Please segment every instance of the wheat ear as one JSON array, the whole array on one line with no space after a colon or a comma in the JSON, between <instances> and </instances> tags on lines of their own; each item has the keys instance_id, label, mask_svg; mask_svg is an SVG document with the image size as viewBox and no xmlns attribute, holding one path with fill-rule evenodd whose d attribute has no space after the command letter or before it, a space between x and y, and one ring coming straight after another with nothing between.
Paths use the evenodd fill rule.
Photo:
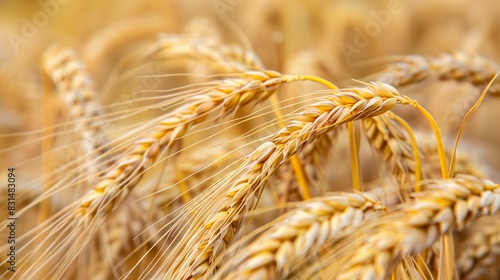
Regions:
<instances>
[{"instance_id":1,"label":"wheat ear","mask_svg":"<svg viewBox=\"0 0 500 280\"><path fill-rule=\"evenodd\" d=\"M414 178L416 171L411 141L400 124L390 118L386 113L385 114L371 118L365 119L362 122L365 129L367 138L374 149L388 167L388 171L394 175L399 185L405 185L409 186Z\"/></svg>"},{"instance_id":2,"label":"wheat ear","mask_svg":"<svg viewBox=\"0 0 500 280\"><path fill-rule=\"evenodd\" d=\"M203 60L213 66L218 70L224 73L245 73L246 71L264 69L263 64L255 53L245 50L238 46L222 44L214 40L203 38L179 35L166 34L160 36L158 40L150 46L144 57L148 59L157 58L163 59L168 58L174 58ZM286 164L291 164L300 189L300 195L306 198L310 197L310 193L306 176L295 156ZM327 86L331 88L337 88L328 82L319 78L311 76L301 76L300 80L310 80ZM274 112L280 119L281 113L276 95L271 95L270 100L273 105Z\"/></svg>"},{"instance_id":3,"label":"wheat ear","mask_svg":"<svg viewBox=\"0 0 500 280\"><path fill-rule=\"evenodd\" d=\"M298 207L272 223L272 228L260 234L258 238L246 247L241 248L240 252L224 265L220 271L229 273L224 279L276 279L278 275L282 278L287 278L287 272L291 265L306 254L310 254L324 246L334 236L346 228L351 228L360 225L366 217L384 208L373 194L363 193L348 193L340 195L325 197L320 197L312 201L302 202Z\"/></svg>"},{"instance_id":4,"label":"wheat ear","mask_svg":"<svg viewBox=\"0 0 500 280\"><path fill-rule=\"evenodd\" d=\"M72 247L65 256L60 263L68 264L77 257L77 252L84 248L91 236L95 234L96 230L123 201L137 184L142 177L144 172L156 161L159 154L168 154L179 143L179 139L192 125L200 123L206 119L210 113L219 109L221 117L236 112L239 107L264 101L267 97L275 92L282 83L300 80L303 76L294 76L282 75L276 72L271 71L267 72L247 72L244 78L219 80L216 85L189 99L187 103L166 116L152 131L135 141L129 148L108 170L100 179L99 183L78 201L78 205L69 207L57 214L71 217L71 222L59 227L58 231L71 231L73 235L57 237ZM77 236L82 227L88 231L86 235ZM61 274L67 267L63 265L53 269L58 269ZM78 241L71 240L78 236Z\"/></svg>"},{"instance_id":5,"label":"wheat ear","mask_svg":"<svg viewBox=\"0 0 500 280\"><path fill-rule=\"evenodd\" d=\"M136 249L141 248L147 249L155 247L160 239L170 227L162 225L161 221L169 214L173 213L183 204L182 194L177 187L161 191L157 190L156 184L144 184L138 185L136 190L126 199L121 207L115 211L106 223L102 225L94 240L102 241L99 247L99 253L104 264L99 267L99 275L108 275L103 279L109 279L113 272L116 277L116 271L119 267L122 276L132 267L123 267L127 265L125 257ZM224 166L235 159L231 156L226 155L229 145L225 145L210 149L202 154L196 152L180 154L178 168L185 174L189 174L184 180L189 187L200 186L189 191L195 195L204 190L204 186L215 180L213 175ZM176 184L177 178L172 173L167 173L158 185L165 186L171 186ZM88 247L93 246L89 243Z\"/></svg>"},{"instance_id":6,"label":"wheat ear","mask_svg":"<svg viewBox=\"0 0 500 280\"><path fill-rule=\"evenodd\" d=\"M321 194L324 190L321 188L323 184L325 164L331 154L330 149L334 144L337 137L336 131L332 131L312 143L299 152L298 157L302 165L302 167L306 176L308 186L317 186L316 194ZM275 191L278 202L283 203L293 201L299 201L304 199L304 198L300 190L298 182L291 176L294 172L290 164L286 163L273 175L271 184L277 187L270 191Z\"/></svg>"},{"instance_id":7,"label":"wheat ear","mask_svg":"<svg viewBox=\"0 0 500 280\"><path fill-rule=\"evenodd\" d=\"M399 263L404 257L415 256L422 251L429 248L441 237L453 230L460 230L467 224L474 220L477 216L494 214L500 207L500 186L487 180L480 180L470 176L462 176L462 177L445 180L437 180L427 185L429 190L415 194L415 201L402 209L400 213L394 213L389 225L383 225L373 234L363 237L362 244L354 252L341 271L337 279L386 279L393 269L395 264Z\"/></svg>"},{"instance_id":8,"label":"wheat ear","mask_svg":"<svg viewBox=\"0 0 500 280\"><path fill-rule=\"evenodd\" d=\"M94 161L102 152L96 153L107 141L102 125L97 121L104 113L98 101L97 91L93 80L87 72L84 64L75 51L60 45L54 45L45 52L42 67L46 74L50 76L52 82L64 101L64 108L67 110L66 115L67 120L74 123L74 130L80 134L83 152L92 157ZM98 172L93 169L95 164L89 164L89 174L97 174Z\"/></svg>"},{"instance_id":9,"label":"wheat ear","mask_svg":"<svg viewBox=\"0 0 500 280\"><path fill-rule=\"evenodd\" d=\"M251 70L265 69L263 64L254 52L243 50L240 46L223 44L211 39L189 36L173 34L163 34L159 36L158 40L149 46L143 55L141 55L142 59L167 59L171 60L173 58L203 60L212 64L215 68L223 73L242 73Z\"/></svg>"},{"instance_id":10,"label":"wheat ear","mask_svg":"<svg viewBox=\"0 0 500 280\"><path fill-rule=\"evenodd\" d=\"M390 84L396 87L413 84L432 79L445 80L452 80L464 82L468 82L476 86L485 85L490 81L500 69L499 65L486 58L476 55L460 52L450 55L446 54L435 58L429 58L422 56L403 56L396 58L396 62L392 63L378 76L377 80L383 82ZM496 87L491 87L489 93L496 94L499 92L500 88Z\"/></svg>"},{"instance_id":11,"label":"wheat ear","mask_svg":"<svg viewBox=\"0 0 500 280\"><path fill-rule=\"evenodd\" d=\"M182 259L176 261L185 267L174 272L181 274L173 277L178 278L201 278L211 269L211 265L218 254L224 251L239 228L242 212L253 209L258 201L261 190L271 175L285 162L292 156L326 133L350 121L376 116L388 111L397 103L408 104L413 103L409 98L401 96L394 87L382 83L373 83L365 88L352 88L335 91L332 95L324 97L321 101L310 106L295 116L291 123L274 135L269 142L265 142L252 153L241 167L232 175L228 176L232 182L224 182L220 183L226 191L217 199L210 198L211 202L218 201L216 208L217 212L211 214L199 229L186 242L192 242L191 249L185 254L186 260ZM240 174L238 178L233 178L236 174ZM221 193L223 189L216 192Z\"/></svg>"},{"instance_id":12,"label":"wheat ear","mask_svg":"<svg viewBox=\"0 0 500 280\"><path fill-rule=\"evenodd\" d=\"M156 225L155 221L159 221L164 215L160 209L163 205L156 199L154 205L150 205L150 201L146 200L138 200L137 195L131 194L124 202L119 211L116 211L106 224L100 227L98 233L93 240L94 244L90 243L86 248L88 251L98 247L99 258L102 263L99 271L94 271L98 275L102 275L104 279L109 279L114 273L114 277L125 274L129 269L120 267L119 273L117 264L126 261L125 257L146 242L150 244L155 244L159 239L160 231ZM153 211L149 211L152 207Z\"/></svg>"},{"instance_id":13,"label":"wheat ear","mask_svg":"<svg viewBox=\"0 0 500 280\"><path fill-rule=\"evenodd\" d=\"M459 248L464 248L458 251L456 261L457 269L461 279L477 279L486 271L488 266L494 263L500 256L500 223L498 220L498 216L494 216L490 217L486 217L472 224L468 230L470 233L463 241L459 243Z\"/></svg>"},{"instance_id":14,"label":"wheat ear","mask_svg":"<svg viewBox=\"0 0 500 280\"><path fill-rule=\"evenodd\" d=\"M132 146L127 153L122 156L103 177L96 187L83 198L78 213L93 216L97 210L103 205L109 208L125 197L135 185L143 173L156 161L156 157L162 152L168 154L168 150L178 144L179 140L191 126L203 122L211 112L220 109L220 118L238 111L241 106L259 103L263 101L277 90L279 86L285 83L300 79L300 76L286 76L272 71L246 72L246 79L228 79L220 81L213 89L204 94L197 95L189 99L186 105L182 106L166 116L151 132L137 140Z\"/></svg>"}]
</instances>

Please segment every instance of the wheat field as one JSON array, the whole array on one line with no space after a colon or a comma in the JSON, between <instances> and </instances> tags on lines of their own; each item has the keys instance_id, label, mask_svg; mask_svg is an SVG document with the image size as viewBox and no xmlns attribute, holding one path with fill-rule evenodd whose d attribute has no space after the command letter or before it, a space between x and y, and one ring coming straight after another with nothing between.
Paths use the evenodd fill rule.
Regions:
<instances>
[{"instance_id":1,"label":"wheat field","mask_svg":"<svg viewBox=\"0 0 500 280\"><path fill-rule=\"evenodd\" d=\"M0 1L0 184L1 188L0 279L374 279L500 279L500 173L500 125L500 77L499 1L445 0L434 1L382 0L272 0L167 0L123 1L41 0L37 1Z\"/></svg>"}]
</instances>

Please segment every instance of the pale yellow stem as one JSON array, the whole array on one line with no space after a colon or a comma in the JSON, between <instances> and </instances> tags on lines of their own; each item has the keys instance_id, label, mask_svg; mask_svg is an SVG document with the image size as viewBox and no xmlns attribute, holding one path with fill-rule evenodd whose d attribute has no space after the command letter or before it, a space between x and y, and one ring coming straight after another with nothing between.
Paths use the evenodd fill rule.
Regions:
<instances>
[{"instance_id":1,"label":"pale yellow stem","mask_svg":"<svg viewBox=\"0 0 500 280\"><path fill-rule=\"evenodd\" d=\"M448 171L447 167L446 156L444 146L442 139L441 133L438 126L430 113L417 103L417 101L413 100L411 104L413 106L419 110L424 116L430 124L434 133L439 157L442 176L442 179L448 179Z\"/></svg>"},{"instance_id":2,"label":"pale yellow stem","mask_svg":"<svg viewBox=\"0 0 500 280\"><path fill-rule=\"evenodd\" d=\"M358 191L362 191L362 186L360 170L359 161L358 144L356 140L356 135L353 122L348 122L347 124L349 135L350 151L351 159L352 181L353 186L354 190Z\"/></svg>"},{"instance_id":3,"label":"pale yellow stem","mask_svg":"<svg viewBox=\"0 0 500 280\"><path fill-rule=\"evenodd\" d=\"M316 82L324 85L331 89L337 89L339 88L332 83L324 79L318 77L305 75L301 77L303 79L301 80L306 80Z\"/></svg>"},{"instance_id":4,"label":"pale yellow stem","mask_svg":"<svg viewBox=\"0 0 500 280\"><path fill-rule=\"evenodd\" d=\"M189 193L189 190L184 179L183 173L180 167L179 168L177 164L175 165L176 177L177 181L179 185L182 197L182 199L184 203L188 203L191 199L191 197Z\"/></svg>"},{"instance_id":5,"label":"pale yellow stem","mask_svg":"<svg viewBox=\"0 0 500 280\"><path fill-rule=\"evenodd\" d=\"M500 72L497 72L496 74L489 83L480 96L474 105L467 113L464 118L462 122L458 131L457 136L455 140L453 151L450 164L449 175L451 178L453 175L455 166L456 152L458 147L458 143L460 138L463 131L463 129L468 119L477 109L483 100L485 96L492 84L496 79L498 76Z\"/></svg>"},{"instance_id":6,"label":"pale yellow stem","mask_svg":"<svg viewBox=\"0 0 500 280\"><path fill-rule=\"evenodd\" d=\"M441 237L440 254L440 263L441 267L438 271L437 279L441 280L452 279L455 271L454 268L454 255L455 257L454 246L453 236L450 231L447 234Z\"/></svg>"}]
</instances>

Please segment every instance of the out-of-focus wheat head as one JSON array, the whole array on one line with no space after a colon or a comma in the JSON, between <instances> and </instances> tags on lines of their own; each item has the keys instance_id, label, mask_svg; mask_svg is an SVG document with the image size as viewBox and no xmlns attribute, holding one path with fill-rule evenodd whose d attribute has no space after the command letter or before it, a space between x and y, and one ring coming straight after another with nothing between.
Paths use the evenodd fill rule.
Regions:
<instances>
[{"instance_id":1,"label":"out-of-focus wheat head","mask_svg":"<svg viewBox=\"0 0 500 280\"><path fill-rule=\"evenodd\" d=\"M500 260L500 195L498 114L500 82L495 76L500 71L498 1L409 1L397 0L355 1L174 0L120 1L43 0L35 2L4 1L0 3L0 110L0 216L3 222L0 231L0 279L491 279L497 277ZM15 168L15 195L8 189L9 168ZM15 230L9 228L12 206L6 201L15 196Z\"/></svg>"}]
</instances>

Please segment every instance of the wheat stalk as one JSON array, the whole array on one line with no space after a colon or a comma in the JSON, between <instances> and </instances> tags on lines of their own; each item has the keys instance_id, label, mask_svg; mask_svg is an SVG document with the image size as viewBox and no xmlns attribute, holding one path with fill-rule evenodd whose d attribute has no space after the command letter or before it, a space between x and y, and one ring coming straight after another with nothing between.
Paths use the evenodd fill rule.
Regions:
<instances>
[{"instance_id":1,"label":"wheat stalk","mask_svg":"<svg viewBox=\"0 0 500 280\"><path fill-rule=\"evenodd\" d=\"M184 267L176 269L174 278L202 278L210 269L215 257L225 249L236 233L241 222L239 218L243 212L254 208L262 188L271 175L289 158L326 133L350 121L371 117L382 114L392 108L396 103L411 104L411 100L406 97L400 96L396 89L383 83L374 83L365 88L342 89L314 104L297 114L291 123L274 135L269 142L265 142L253 152L235 174L229 176L230 182L222 182L223 187L226 191L218 198L217 212L212 213L203 224L200 229L192 234L187 242L192 243L191 248L185 255L186 259L179 264ZM230 183L228 187L224 185Z\"/></svg>"},{"instance_id":2,"label":"wheat stalk","mask_svg":"<svg viewBox=\"0 0 500 280\"><path fill-rule=\"evenodd\" d=\"M291 76L283 75L273 71L259 72L255 71L245 73L245 79L227 79L219 81L216 86L210 89L204 94L197 95L189 99L187 104L180 107L169 114L150 132L133 143L127 152L123 154L102 177L95 187L81 198L79 206L67 213L58 213L62 215L75 215L80 218L72 220L69 225L95 230L105 221L114 208L118 207L136 185L146 170L153 164L160 153L167 153L179 143L179 139L192 125L200 123L205 120L210 112L220 109L219 118L233 113L242 106L261 102L276 91L281 84L302 79L300 75ZM71 246L75 248L85 245L75 241ZM80 242L88 242L91 233L89 237L85 238ZM60 228L65 231L70 229ZM65 269L64 265L59 269ZM70 257L76 258L76 255Z\"/></svg>"},{"instance_id":3,"label":"wheat stalk","mask_svg":"<svg viewBox=\"0 0 500 280\"><path fill-rule=\"evenodd\" d=\"M388 115L384 114L376 117L362 120L362 122L365 129L367 138L374 149L379 155L384 163L388 166L388 170L393 174L399 185L410 185L415 174L415 167L411 141L402 127L396 122L390 119Z\"/></svg>"},{"instance_id":4,"label":"wheat stalk","mask_svg":"<svg viewBox=\"0 0 500 280\"><path fill-rule=\"evenodd\" d=\"M323 181L325 176L324 171L326 162L331 154L330 149L335 142L337 137L336 130L318 139L299 152L298 156L307 179L308 186L316 186L315 194L316 193L320 194L325 191L322 189ZM299 201L304 199L303 195L300 191L298 182L294 179L292 166L288 162L279 169L277 173L273 175L272 180L270 184L277 186L276 189L271 190L276 193L277 201L283 203L293 201Z\"/></svg>"},{"instance_id":5,"label":"wheat stalk","mask_svg":"<svg viewBox=\"0 0 500 280\"><path fill-rule=\"evenodd\" d=\"M99 173L95 168L97 157L105 151L101 151L107 141L105 133L99 119L104 113L98 101L97 91L93 80L87 72L83 62L77 55L75 51L61 45L54 45L45 51L42 63L42 68L46 75L49 75L58 92L63 100L66 118L66 122L73 123L75 131L79 133L79 139L84 153L92 164L86 164L88 175L91 176Z\"/></svg>"},{"instance_id":6,"label":"wheat stalk","mask_svg":"<svg viewBox=\"0 0 500 280\"><path fill-rule=\"evenodd\" d=\"M154 129L145 136L135 141L129 151L122 156L103 177L94 189L82 198L82 202L78 210L81 215L88 215L92 217L99 208L104 205L108 209L126 196L138 181L143 172L147 170L155 161L160 152L165 153L179 143L179 140L191 126L203 122L209 114L217 109L221 111L219 117L223 117L235 112L242 106L259 103L263 101L277 90L280 85L300 79L300 76L286 76L272 71L260 72L246 72L246 79L228 79L220 81L213 89L204 94L194 96L188 100L186 105L182 106L166 116Z\"/></svg>"},{"instance_id":7,"label":"wheat stalk","mask_svg":"<svg viewBox=\"0 0 500 280\"><path fill-rule=\"evenodd\" d=\"M163 206L161 200L155 200L154 206L147 200L138 200L137 195L130 195L123 203L119 211L115 212L108 222L103 225L93 240L95 244L88 244L87 249L98 248L98 252L99 258L103 263L99 271L94 271L98 275L102 275L103 279L108 279L113 275L117 277L126 273L128 269L121 268L121 272L117 270L116 266L120 261L137 248L141 248L145 242L152 244L156 243L161 235L160 230L155 222L160 220L163 216L163 212L159 210Z\"/></svg>"},{"instance_id":8,"label":"wheat stalk","mask_svg":"<svg viewBox=\"0 0 500 280\"><path fill-rule=\"evenodd\" d=\"M252 70L264 69L262 62L253 52L244 50L240 47L236 45L228 45L207 38L172 34L163 34L158 37L157 41L147 47L146 52L140 56L144 59L167 59L171 60L172 58L202 60L207 61L223 73L241 73Z\"/></svg>"},{"instance_id":9,"label":"wheat stalk","mask_svg":"<svg viewBox=\"0 0 500 280\"><path fill-rule=\"evenodd\" d=\"M83 61L79 58L74 50L60 45L54 45L45 51L42 63L42 67L46 74L49 75L57 90L61 95L64 101L65 109L69 110L68 115L79 121L87 121L87 119L103 114L97 102L97 93L95 87L94 81L86 71Z\"/></svg>"},{"instance_id":10,"label":"wheat stalk","mask_svg":"<svg viewBox=\"0 0 500 280\"><path fill-rule=\"evenodd\" d=\"M476 108L486 93L499 94L499 82L493 80L470 111L474 96L461 96L468 90L485 86L499 69L495 31L500 27L495 12L500 6L478 1L374 1L370 2L316 1L261 1L194 0L188 5L182 1L44 1L5 1L0 10L0 63L0 174L0 192L5 197L0 206L0 236L10 236L10 167L15 168L15 244L1 243L0 279L256 279L496 279L498 272L498 215L474 219L499 209L499 187L484 178L497 179L495 101L492 97L472 120L473 131L460 128L453 151L443 147ZM340 83L376 71L374 63L352 64L364 60L384 63L382 71L364 78L376 84L339 89L329 81ZM432 125L434 140L428 132L416 142L413 131L422 129L407 106L396 107L399 102L417 108ZM399 94L392 88L413 90L431 110L431 115L415 101ZM469 153L455 156L458 138L468 137ZM9 269L11 246L15 245L16 273ZM487 54L491 57L461 52L439 55L453 48ZM47 50L48 44L59 41L73 44L74 51L60 44ZM349 137L336 137L345 126ZM448 99L437 98L443 91L450 95ZM410 55L432 51L438 55ZM378 198L357 191L367 189ZM367 140L359 141L360 133L366 133ZM353 188L355 193L336 193ZM212 154L215 146L224 152Z\"/></svg>"},{"instance_id":11,"label":"wheat stalk","mask_svg":"<svg viewBox=\"0 0 500 280\"><path fill-rule=\"evenodd\" d=\"M97 233L93 241L99 242L99 255L105 264L99 267L99 275L105 275L104 279L109 279L110 275L120 276L126 273L131 267L126 268L126 259L131 257L127 255L140 248L152 248L159 244L160 239L170 227L160 225L165 216L176 211L183 204L182 195L178 188L172 188L165 190L157 190L155 185L145 183L138 186L136 190L123 203L118 210L113 212ZM180 156L176 167L184 174L190 175L183 179L188 186L192 195L197 195L216 178L213 174L233 160L233 156L225 155L230 146L221 146L209 150L201 155L196 152L188 153L184 152ZM161 181L160 186L171 186L175 184L177 179L173 174L167 173ZM118 262L120 270L116 271Z\"/></svg>"},{"instance_id":12,"label":"wheat stalk","mask_svg":"<svg viewBox=\"0 0 500 280\"><path fill-rule=\"evenodd\" d=\"M459 248L463 248L458 251L456 259L456 266L461 279L478 279L487 269L491 265L497 260L500 254L500 224L498 221L498 216L493 216L489 217L486 217L472 224L468 231L469 233L459 244Z\"/></svg>"},{"instance_id":13,"label":"wheat stalk","mask_svg":"<svg viewBox=\"0 0 500 280\"><path fill-rule=\"evenodd\" d=\"M282 76L278 73L269 71L265 72L246 72L241 79L228 79L221 82L212 93L198 96L192 98L194 104L187 105L170 114L158 127L158 131L150 133L147 137L137 140L135 146L130 148L129 154L125 154L103 177L94 190L90 192L82 199L82 203L78 211L82 215L89 214L87 218L92 218L99 209L104 210L116 206L115 202L124 198L137 182L143 173L154 161L158 151L174 146L175 138L181 137L183 133L191 124L195 124L204 120L211 109L214 109L217 105L221 105L223 115L236 111L239 107L248 103L257 97L258 103L274 92L275 88L281 83L303 79L303 76ZM67 59L63 57L60 61L48 61L47 72L56 73L53 78L57 80L59 73L53 68ZM224 52L238 58L240 54L229 49ZM247 55L246 59L254 64L260 64ZM224 62L223 57L218 57L215 61ZM264 91L264 95L260 100L257 96ZM244 68L238 64L239 70ZM86 212L89 207L94 209ZM65 56L71 55L66 51ZM171 122L178 122L179 126ZM110 185L117 186L117 188L110 187ZM173 135L167 135L170 131ZM101 206L109 208L102 209Z\"/></svg>"},{"instance_id":14,"label":"wheat stalk","mask_svg":"<svg viewBox=\"0 0 500 280\"><path fill-rule=\"evenodd\" d=\"M500 207L500 187L488 180L481 180L468 176L456 178L441 181L437 180L427 185L429 190L415 195L415 201L401 210L401 215L394 215L390 225L382 225L372 234L363 237L362 245L355 251L339 273L338 279L385 279L391 272L395 265L401 261L403 257L414 256L434 244L440 237L453 230L460 230L480 215L490 215L496 213Z\"/></svg>"},{"instance_id":15,"label":"wheat stalk","mask_svg":"<svg viewBox=\"0 0 500 280\"><path fill-rule=\"evenodd\" d=\"M224 279L276 279L277 275L281 278L287 278L287 273L292 263L301 258L306 254L310 254L327 244L329 240L344 229L358 226L368 217L376 211L384 208L374 195L366 193L347 193L340 195L318 198L313 201L303 202L293 210L271 223L271 228L260 234L258 238L247 246L241 248L240 252L222 267L220 272L228 272Z\"/></svg>"},{"instance_id":16,"label":"wheat stalk","mask_svg":"<svg viewBox=\"0 0 500 280\"><path fill-rule=\"evenodd\" d=\"M39 126L38 117L42 112L41 112L39 104L42 99L40 95L41 87L37 80L37 73L31 73L25 69L12 69L7 60L0 66L0 99L3 107L2 114L2 125L3 133L7 132L4 128L10 128L15 131L19 130L19 119L22 123L22 126L28 129L33 129ZM13 118L13 112L23 111L22 115L16 115L16 118ZM12 96L16 96L16 98L12 98Z\"/></svg>"},{"instance_id":17,"label":"wheat stalk","mask_svg":"<svg viewBox=\"0 0 500 280\"><path fill-rule=\"evenodd\" d=\"M432 79L445 80L452 80L464 82L468 82L476 86L486 85L495 75L500 70L500 66L490 60L478 55L469 54L462 52L458 52L452 55L446 54L436 58L430 58L414 55L397 57L395 62L391 64L380 74L376 80L390 84L396 87L413 84ZM489 92L493 94L498 93L498 87L492 87Z\"/></svg>"},{"instance_id":18,"label":"wheat stalk","mask_svg":"<svg viewBox=\"0 0 500 280\"><path fill-rule=\"evenodd\" d=\"M143 174L155 161L160 152L168 154L170 149L179 144L179 140L191 125L198 124L205 120L212 111L220 108L219 118L235 112L242 106L261 102L275 92L280 85L289 82L303 80L305 76L297 75L282 75L273 71L254 71L243 74L244 78L220 80L213 88L207 90L205 94L193 96L187 103L166 116L154 130L135 142L102 177L95 187L80 199L80 204L74 212L83 219L76 219L71 223L77 227L82 226L94 232L107 218L112 209L118 207L141 178ZM83 248L91 234L88 238L79 238L80 241L72 244L73 249L67 252L79 251L78 247ZM76 254L65 262L69 264L72 259L76 258ZM61 266L59 274L67 267ZM63 227L62 232L70 229ZM72 243L67 239L66 244ZM63 213L59 215L68 215Z\"/></svg>"}]
</instances>

